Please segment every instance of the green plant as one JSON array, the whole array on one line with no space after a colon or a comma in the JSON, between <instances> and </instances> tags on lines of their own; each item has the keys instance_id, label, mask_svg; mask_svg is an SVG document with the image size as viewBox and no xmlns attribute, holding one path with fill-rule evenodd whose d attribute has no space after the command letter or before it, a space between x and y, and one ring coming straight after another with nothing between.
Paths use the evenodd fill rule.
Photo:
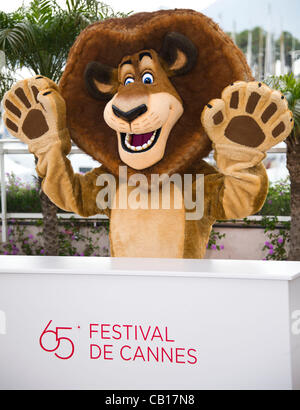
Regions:
<instances>
[{"instance_id":1,"label":"green plant","mask_svg":"<svg viewBox=\"0 0 300 410\"><path fill-rule=\"evenodd\" d=\"M43 255L43 247L40 242L31 234L26 234L26 226L18 223L13 219L9 221L8 230L8 239L7 243L1 244L1 252L5 255L17 255L21 254L28 255Z\"/></svg>"},{"instance_id":2,"label":"green plant","mask_svg":"<svg viewBox=\"0 0 300 410\"><path fill-rule=\"evenodd\" d=\"M212 229L209 239L209 241L207 245L207 249L211 250L215 250L219 251L224 250L224 245L218 242L220 241L226 237L226 233L222 234Z\"/></svg>"},{"instance_id":3,"label":"green plant","mask_svg":"<svg viewBox=\"0 0 300 410\"><path fill-rule=\"evenodd\" d=\"M128 14L114 12L111 7L101 2L94 0L66 0L63 8L54 0L33 0L27 8L24 4L13 13L8 13L0 12L0 50L4 51L6 55L7 68L12 72L19 68L25 67L32 70L34 74L41 74L55 81L59 80L65 65L69 50L79 33L90 24L97 21L112 17L122 17Z\"/></svg>"},{"instance_id":4,"label":"green plant","mask_svg":"<svg viewBox=\"0 0 300 410\"><path fill-rule=\"evenodd\" d=\"M274 183L270 184L268 195L265 203L262 209L259 213L259 215L280 216L290 216L290 201L291 197L290 182L289 177L288 179Z\"/></svg>"},{"instance_id":5,"label":"green plant","mask_svg":"<svg viewBox=\"0 0 300 410\"><path fill-rule=\"evenodd\" d=\"M267 251L266 255L265 260L288 260L287 247L290 241L290 222L279 222L277 217L264 217L261 222L262 226L264 227L264 231L267 236L269 240L264 243L263 251Z\"/></svg>"},{"instance_id":6,"label":"green plant","mask_svg":"<svg viewBox=\"0 0 300 410\"><path fill-rule=\"evenodd\" d=\"M99 234L99 229L89 225L86 233L82 233L82 229L79 222L74 219L76 218L72 218L67 222L63 223L63 229L60 230L59 235L59 255L61 256L65 255L74 256L96 256L100 254L104 256L103 253L108 257L108 251L100 248L96 239L95 241L95 235ZM81 244L83 249L79 253L78 248L79 244ZM106 229L104 228L104 229L106 233Z\"/></svg>"},{"instance_id":7,"label":"green plant","mask_svg":"<svg viewBox=\"0 0 300 410\"><path fill-rule=\"evenodd\" d=\"M95 227L90 223L86 223L85 233L83 224L74 218L66 222L60 220L59 229L59 256L109 256L109 250L104 246L99 246L101 236L105 233L107 234L107 222L105 221ZM43 244L43 235L42 231L43 225L43 220L39 220L34 223L36 230L36 234L30 233L33 230L28 231L28 226L18 221L11 219L8 224L8 241L0 246L0 253L7 255L46 255L46 251Z\"/></svg>"},{"instance_id":8,"label":"green plant","mask_svg":"<svg viewBox=\"0 0 300 410\"><path fill-rule=\"evenodd\" d=\"M17 212L24 213L28 212L35 213L41 212L41 207L39 197L39 190L37 182L31 183L26 183L22 182L20 178L13 173L6 173L6 185L7 207L8 212L16 213Z\"/></svg>"},{"instance_id":9,"label":"green plant","mask_svg":"<svg viewBox=\"0 0 300 410\"><path fill-rule=\"evenodd\" d=\"M264 260L288 260L288 251L287 249L290 242L290 229L291 225L290 221L279 221L279 218L276 216L265 216L259 221L251 220L245 217L243 221L247 226L252 225L258 225L264 228L264 232L267 237L267 241L265 241L262 250L267 252Z\"/></svg>"},{"instance_id":10,"label":"green plant","mask_svg":"<svg viewBox=\"0 0 300 410\"><path fill-rule=\"evenodd\" d=\"M4 73L0 71L0 101L2 101L3 97L7 90L9 90L12 86L15 81L13 74L9 73ZM0 112L0 116L1 118L1 114Z\"/></svg>"},{"instance_id":11,"label":"green plant","mask_svg":"<svg viewBox=\"0 0 300 410\"><path fill-rule=\"evenodd\" d=\"M295 128L293 134L298 134L300 125L300 79L295 77L293 73L282 76L277 77L273 76L265 80L266 84L273 88L281 91L285 96L289 105L290 109L293 113L295 121ZM292 139L293 139L299 135L291 135Z\"/></svg>"}]
</instances>

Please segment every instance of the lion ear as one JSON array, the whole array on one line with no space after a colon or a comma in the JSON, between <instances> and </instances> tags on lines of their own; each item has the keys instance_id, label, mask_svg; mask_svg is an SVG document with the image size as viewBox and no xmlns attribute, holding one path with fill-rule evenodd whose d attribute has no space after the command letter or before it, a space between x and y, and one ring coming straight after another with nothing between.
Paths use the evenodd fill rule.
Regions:
<instances>
[{"instance_id":1,"label":"lion ear","mask_svg":"<svg viewBox=\"0 0 300 410\"><path fill-rule=\"evenodd\" d=\"M176 32L171 32L166 35L164 39L162 48L159 54L160 56L167 65L167 71L170 76L177 75L183 75L187 73L195 66L198 56L198 51L196 47L192 41L188 38L180 33Z\"/></svg>"},{"instance_id":2,"label":"lion ear","mask_svg":"<svg viewBox=\"0 0 300 410\"><path fill-rule=\"evenodd\" d=\"M117 69L107 66L98 62L90 62L86 67L84 75L85 83L87 90L92 97L99 100L104 100L109 99L117 92L118 84L117 73Z\"/></svg>"}]
</instances>

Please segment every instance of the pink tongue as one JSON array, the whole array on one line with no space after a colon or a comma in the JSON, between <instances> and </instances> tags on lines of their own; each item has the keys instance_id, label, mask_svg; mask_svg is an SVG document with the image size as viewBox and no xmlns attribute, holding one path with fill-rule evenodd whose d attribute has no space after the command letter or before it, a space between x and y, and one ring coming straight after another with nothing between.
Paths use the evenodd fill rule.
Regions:
<instances>
[{"instance_id":1,"label":"pink tongue","mask_svg":"<svg viewBox=\"0 0 300 410\"><path fill-rule=\"evenodd\" d=\"M143 146L143 144L147 143L152 136L153 134L153 132L149 132L151 133L141 134L132 134L131 145L136 147L139 146Z\"/></svg>"}]
</instances>

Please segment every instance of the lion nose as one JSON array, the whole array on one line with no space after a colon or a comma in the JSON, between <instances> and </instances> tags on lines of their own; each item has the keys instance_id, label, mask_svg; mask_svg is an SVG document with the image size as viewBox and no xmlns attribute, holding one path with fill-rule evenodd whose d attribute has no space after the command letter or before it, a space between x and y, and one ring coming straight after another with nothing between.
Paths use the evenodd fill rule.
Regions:
<instances>
[{"instance_id":1,"label":"lion nose","mask_svg":"<svg viewBox=\"0 0 300 410\"><path fill-rule=\"evenodd\" d=\"M137 118L143 114L147 111L147 106L144 104L143 104L139 106L130 110L131 111L124 112L114 105L112 105L112 109L115 115L120 118L128 122L132 122L133 121Z\"/></svg>"}]
</instances>

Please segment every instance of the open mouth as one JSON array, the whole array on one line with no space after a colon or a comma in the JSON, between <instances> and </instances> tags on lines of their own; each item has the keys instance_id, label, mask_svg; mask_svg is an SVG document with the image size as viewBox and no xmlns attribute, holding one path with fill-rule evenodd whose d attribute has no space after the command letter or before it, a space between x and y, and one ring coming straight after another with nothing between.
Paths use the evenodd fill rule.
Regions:
<instances>
[{"instance_id":1,"label":"open mouth","mask_svg":"<svg viewBox=\"0 0 300 410\"><path fill-rule=\"evenodd\" d=\"M161 131L161 128L158 130L143 134L137 134L121 133L121 138L122 148L127 151L132 153L137 152L144 152L150 149L154 146L158 139Z\"/></svg>"}]
</instances>

